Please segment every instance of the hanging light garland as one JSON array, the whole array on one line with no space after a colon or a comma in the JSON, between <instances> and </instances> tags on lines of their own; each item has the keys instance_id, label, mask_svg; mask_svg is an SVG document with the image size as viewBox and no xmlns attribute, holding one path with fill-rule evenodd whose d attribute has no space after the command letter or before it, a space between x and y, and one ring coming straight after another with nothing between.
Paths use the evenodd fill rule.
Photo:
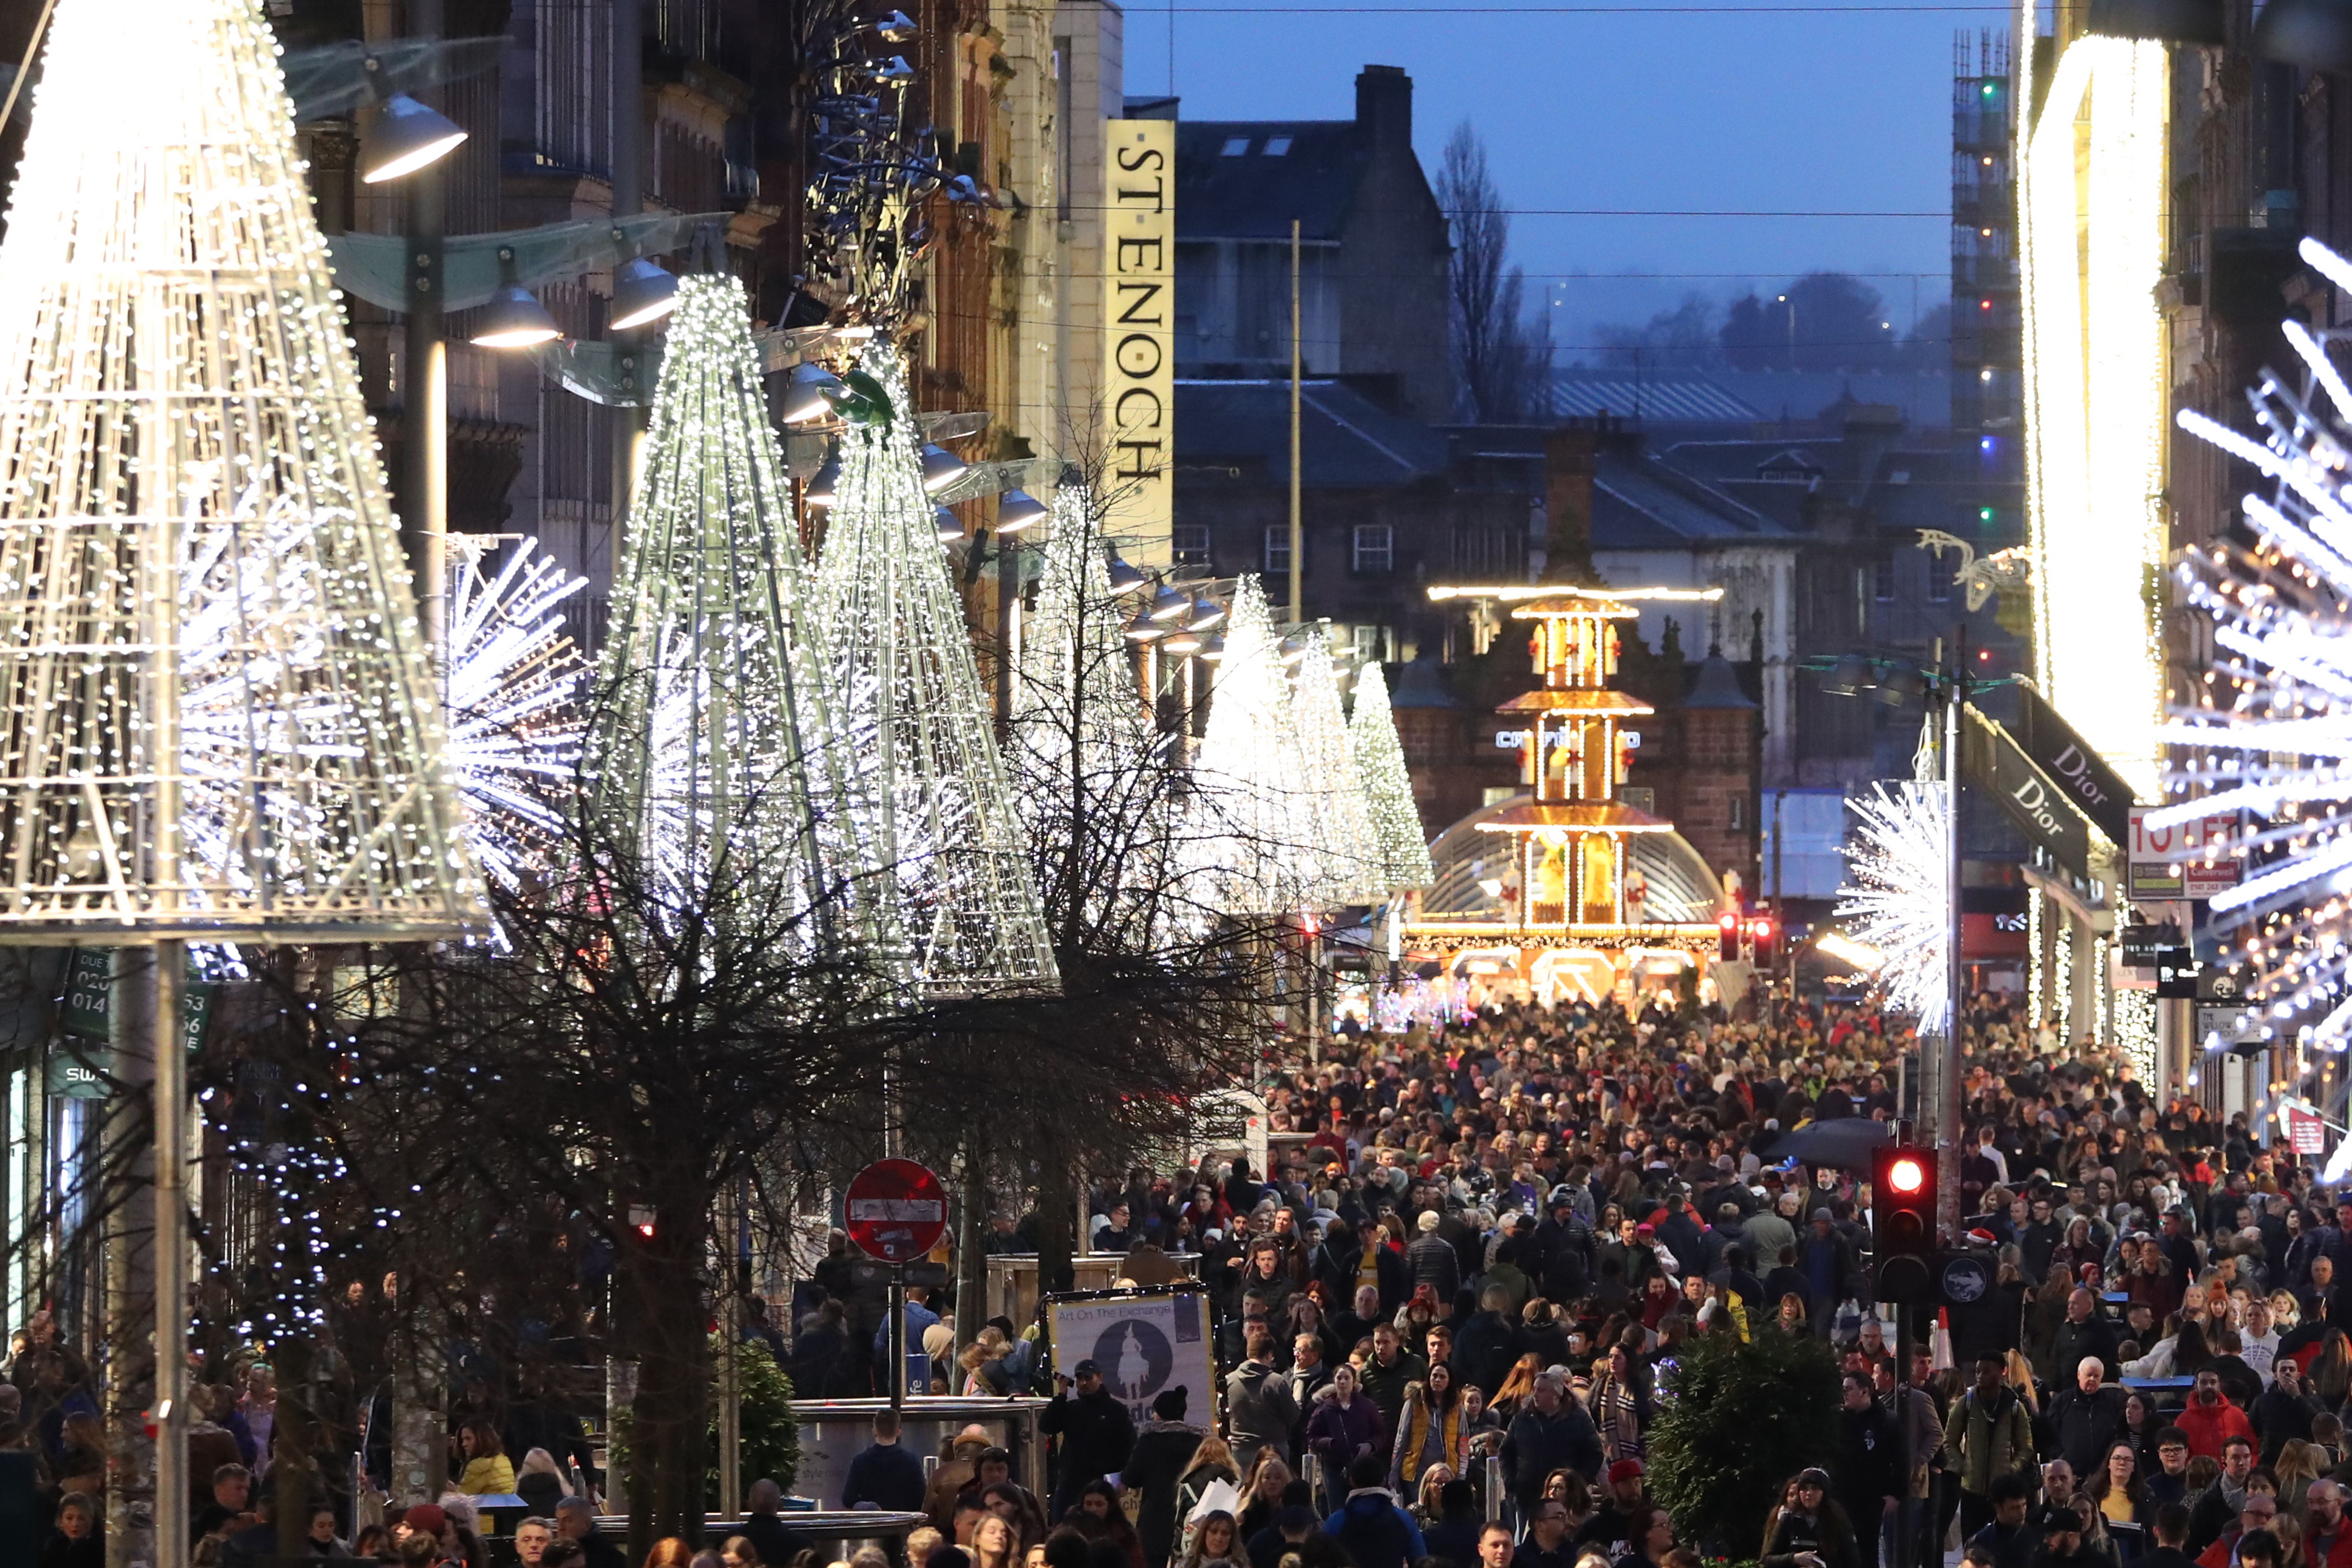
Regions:
<instances>
[{"instance_id":1,"label":"hanging light garland","mask_svg":"<svg viewBox=\"0 0 2352 1568\"><path fill-rule=\"evenodd\" d=\"M2339 1041L2352 1026L2352 1003L2342 1000L2352 954L2347 944L2347 894L2352 894L2352 509L2345 481L2352 461L2352 389L2327 356L2327 343L2291 319L2281 330L2304 363L2298 387L2269 374L2247 394L2263 438L2249 438L2191 409L2178 414L2180 426L2257 469L2267 493L2247 493L2242 510L2257 542L2249 547L2223 542L2189 553L2175 570L2188 603L2211 617L2217 658L2190 702L2179 707L2161 737L2179 750L2167 782L2177 801L2148 815L2154 830L2221 816L2239 825L2205 853L2242 862L2241 880L2209 900L2215 917L2237 916L2250 932L2233 953L2252 973L2242 1029L2271 1039L2295 1018L2326 1007L2318 1037ZM2307 237L2302 258L2339 287L2352 287L2352 263Z\"/></svg>"}]
</instances>

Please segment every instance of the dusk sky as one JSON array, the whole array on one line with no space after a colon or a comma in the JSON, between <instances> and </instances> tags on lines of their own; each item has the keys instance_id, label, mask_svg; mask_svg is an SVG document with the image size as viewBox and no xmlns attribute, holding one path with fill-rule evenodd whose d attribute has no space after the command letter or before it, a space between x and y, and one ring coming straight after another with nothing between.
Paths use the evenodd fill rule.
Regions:
<instances>
[{"instance_id":1,"label":"dusk sky","mask_svg":"<svg viewBox=\"0 0 2352 1568\"><path fill-rule=\"evenodd\" d=\"M1591 321L1643 321L1695 289L1718 300L1822 267L1871 274L1899 331L1948 295L1949 110L1956 31L2007 25L2005 8L1950 6L1868 14L1738 10L1593 14L1476 8L1381 16L1377 9L1319 12L1279 5L1176 10L1174 84L1186 120L1349 117L1356 69L1370 62L1403 66L1415 79L1415 142L1432 174L1451 128L1466 117L1486 139L1496 181L1513 209L1574 208L1926 212L1927 218L1515 217L1511 238L1533 296L1553 289L1555 341L1566 349L1589 341ZM1131 95L1169 88L1168 12L1137 6L1126 12L1126 80ZM1603 279L1589 274L1656 274L1654 280Z\"/></svg>"}]
</instances>

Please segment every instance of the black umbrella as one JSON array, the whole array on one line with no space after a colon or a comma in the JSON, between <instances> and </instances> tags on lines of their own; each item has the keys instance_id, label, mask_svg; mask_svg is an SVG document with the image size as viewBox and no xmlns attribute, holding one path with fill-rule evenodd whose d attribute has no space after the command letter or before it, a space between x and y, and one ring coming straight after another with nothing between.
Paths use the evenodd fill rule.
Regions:
<instances>
[{"instance_id":1,"label":"black umbrella","mask_svg":"<svg viewBox=\"0 0 2352 1568\"><path fill-rule=\"evenodd\" d=\"M1813 1122L1784 1135L1774 1143L1770 1152L1776 1160L1793 1159L1811 1165L1864 1171L1871 1167L1873 1152L1893 1142L1892 1124L1873 1119L1851 1116Z\"/></svg>"}]
</instances>

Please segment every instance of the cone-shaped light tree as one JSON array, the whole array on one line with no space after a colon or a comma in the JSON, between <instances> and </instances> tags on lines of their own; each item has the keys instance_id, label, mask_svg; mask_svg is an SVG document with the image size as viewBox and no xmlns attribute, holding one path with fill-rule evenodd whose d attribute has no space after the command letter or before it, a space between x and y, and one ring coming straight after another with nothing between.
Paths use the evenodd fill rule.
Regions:
<instances>
[{"instance_id":1,"label":"cone-shaped light tree","mask_svg":"<svg viewBox=\"0 0 2352 1568\"><path fill-rule=\"evenodd\" d=\"M1298 659L1291 692L1292 721L1307 786L1306 805L1311 818L1313 841L1323 847L1322 902L1334 905L1360 901L1386 892L1374 885L1377 858L1328 647L1319 629L1312 629Z\"/></svg>"},{"instance_id":2,"label":"cone-shaped light tree","mask_svg":"<svg viewBox=\"0 0 2352 1568\"><path fill-rule=\"evenodd\" d=\"M1381 665L1368 658L1358 674L1349 728L1349 744L1363 795L1374 857L1370 886L1375 894L1427 887L1435 879L1433 863L1413 796Z\"/></svg>"},{"instance_id":3,"label":"cone-shaped light tree","mask_svg":"<svg viewBox=\"0 0 2352 1568\"><path fill-rule=\"evenodd\" d=\"M841 451L841 473L816 571L817 595L834 675L830 684L861 805L861 845L877 871L881 940L900 958L908 982L935 995L1051 987L1058 977L1006 771L995 742L992 709L981 682L961 605L941 556L898 351L878 342L864 356Z\"/></svg>"},{"instance_id":4,"label":"cone-shaped light tree","mask_svg":"<svg viewBox=\"0 0 2352 1568\"><path fill-rule=\"evenodd\" d=\"M650 426L646 469L618 570L626 592L598 666L598 709L588 751L591 808L642 861L646 885L677 919L700 919L712 895L747 896L772 913L780 898L830 923L845 878L828 874L828 850L854 838L843 749L830 725L819 629L805 602L804 572L777 438L769 423L741 283L727 274L682 278ZM796 887L752 886L784 877Z\"/></svg>"},{"instance_id":5,"label":"cone-shaped light tree","mask_svg":"<svg viewBox=\"0 0 2352 1568\"><path fill-rule=\"evenodd\" d=\"M1313 794L1296 730L1287 675L1263 588L1255 575L1244 575L1235 584L1224 646L1195 767L1194 820L1184 836L1205 906L1239 913L1270 914L1320 905L1328 883L1328 863L1316 829Z\"/></svg>"},{"instance_id":6,"label":"cone-shaped light tree","mask_svg":"<svg viewBox=\"0 0 2352 1568\"><path fill-rule=\"evenodd\" d=\"M274 42L253 0L68 0L54 16L0 260L0 759L9 786L0 793L0 939L50 940L70 931L280 941L453 934L478 916L478 884L445 763L439 703L352 353L303 173Z\"/></svg>"}]
</instances>

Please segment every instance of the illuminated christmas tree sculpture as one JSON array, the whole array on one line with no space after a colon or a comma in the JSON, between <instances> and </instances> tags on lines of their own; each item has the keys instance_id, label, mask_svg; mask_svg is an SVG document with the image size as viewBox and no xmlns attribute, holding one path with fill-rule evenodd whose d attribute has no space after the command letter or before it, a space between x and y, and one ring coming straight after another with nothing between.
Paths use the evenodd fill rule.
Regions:
<instances>
[{"instance_id":1,"label":"illuminated christmas tree sculpture","mask_svg":"<svg viewBox=\"0 0 2352 1568\"><path fill-rule=\"evenodd\" d=\"M1373 870L1369 879L1375 893L1428 887L1434 879L1433 867L1417 809L1381 664L1367 659L1359 672L1349 727L1349 744L1364 799L1364 807L1373 848Z\"/></svg>"},{"instance_id":2,"label":"illuminated christmas tree sculpture","mask_svg":"<svg viewBox=\"0 0 2352 1568\"><path fill-rule=\"evenodd\" d=\"M1034 610L1024 619L1013 705L1013 761L1024 784L1018 805L1025 826L1037 832L1053 811L1076 808L1072 797L1106 788L1105 781L1155 742L1122 628L1124 615L1109 579L1105 539L1084 488L1066 485L1055 494L1049 538L1043 548Z\"/></svg>"},{"instance_id":3,"label":"illuminated christmas tree sculpture","mask_svg":"<svg viewBox=\"0 0 2352 1568\"><path fill-rule=\"evenodd\" d=\"M741 283L722 273L682 278L650 426L646 461L615 580L626 588L598 666L599 709L587 752L599 820L618 824L661 900L688 917L720 892L755 902L762 920L833 917L844 880L825 851L853 839L843 752L829 724L816 627L805 604L804 572L778 440L770 424Z\"/></svg>"},{"instance_id":4,"label":"illuminated christmas tree sculpture","mask_svg":"<svg viewBox=\"0 0 2352 1568\"><path fill-rule=\"evenodd\" d=\"M1221 661L1195 767L1194 820L1184 836L1203 905L1234 913L1276 914L1321 906L1328 884L1281 651L1263 588L1253 574L1236 581Z\"/></svg>"},{"instance_id":5,"label":"illuminated christmas tree sculpture","mask_svg":"<svg viewBox=\"0 0 2352 1568\"><path fill-rule=\"evenodd\" d=\"M0 940L53 941L99 930L129 938L350 939L453 935L478 918L478 878L460 833L434 681L357 371L298 153L274 42L253 0L78 1L57 11L0 256L0 584L1 838Z\"/></svg>"},{"instance_id":6,"label":"illuminated christmas tree sculpture","mask_svg":"<svg viewBox=\"0 0 2352 1568\"><path fill-rule=\"evenodd\" d=\"M883 929L916 986L937 995L1053 986L1059 979L1004 764L995 743L992 707L979 678L964 614L941 553L902 374L894 350L877 343L850 381L866 390L854 403L841 446L841 470L815 578L833 677L830 684L862 806L861 847L897 894Z\"/></svg>"},{"instance_id":7,"label":"illuminated christmas tree sculpture","mask_svg":"<svg viewBox=\"0 0 2352 1568\"><path fill-rule=\"evenodd\" d=\"M1321 901L1333 905L1361 901L1389 889L1373 886L1378 857L1368 821L1360 779L1355 764L1328 644L1318 629L1310 631L1307 647L1299 655L1291 694L1292 721L1307 788L1304 804L1311 820L1312 841L1322 847Z\"/></svg>"}]
</instances>

